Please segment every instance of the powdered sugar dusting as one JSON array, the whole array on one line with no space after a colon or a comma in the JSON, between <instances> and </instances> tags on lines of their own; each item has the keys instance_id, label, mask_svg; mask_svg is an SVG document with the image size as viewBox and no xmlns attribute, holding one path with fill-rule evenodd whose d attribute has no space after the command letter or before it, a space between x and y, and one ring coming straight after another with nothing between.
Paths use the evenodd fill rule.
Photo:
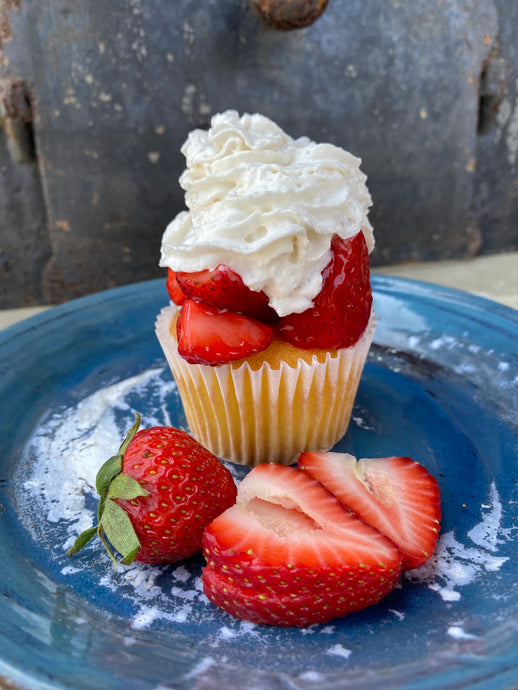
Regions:
<instances>
[{"instance_id":1,"label":"powdered sugar dusting","mask_svg":"<svg viewBox=\"0 0 518 690\"><path fill-rule=\"evenodd\" d=\"M141 374L103 388L79 402L76 406L56 412L40 426L32 438L25 454L32 460L35 456L39 461L33 464L32 476L24 482L24 488L45 505L47 521L54 522L64 520L68 522L70 539L63 544L64 549L68 548L76 535L91 524L93 516L85 510L85 495L95 493L95 477L102 462L116 452L126 429L130 428L134 419L134 412L129 401L130 396L138 398L139 391L151 388L162 400L175 389L175 384L162 378L163 369L150 369ZM170 424L164 404L159 407L160 414L142 417L143 426L164 425Z\"/></svg>"},{"instance_id":2,"label":"powdered sugar dusting","mask_svg":"<svg viewBox=\"0 0 518 690\"><path fill-rule=\"evenodd\" d=\"M323 681L323 677L321 673L314 671L308 671L298 675L301 680L313 683L318 683Z\"/></svg>"},{"instance_id":3,"label":"powdered sugar dusting","mask_svg":"<svg viewBox=\"0 0 518 690\"><path fill-rule=\"evenodd\" d=\"M505 542L507 538L502 538L502 534L508 535L509 531L503 532L501 523L503 511L496 487L493 481L490 487L490 502L481 506L483 518L481 522L474 526L468 533L468 537L476 544L491 552L495 552L500 544Z\"/></svg>"},{"instance_id":4,"label":"powdered sugar dusting","mask_svg":"<svg viewBox=\"0 0 518 690\"><path fill-rule=\"evenodd\" d=\"M401 621L405 619L405 615L404 612L392 609L389 609L390 613L392 613L397 619Z\"/></svg>"},{"instance_id":5,"label":"powdered sugar dusting","mask_svg":"<svg viewBox=\"0 0 518 690\"><path fill-rule=\"evenodd\" d=\"M21 518L31 531L35 512L49 522L59 526L58 539L53 548L61 557L80 531L94 523L96 506L95 476L101 463L116 451L124 433L133 423L135 410L141 411L141 399L152 402L142 416L142 426L169 424L167 398L177 395L176 386L164 368L153 368L133 377L108 385L69 407L49 412L31 438L22 458L25 473L17 479L20 486ZM258 646L266 639L260 626L226 616L208 602L203 591L200 575L200 562L185 562L170 566L121 565L115 573L109 559L99 547L88 545L87 549L95 550L96 584L128 605L130 627L136 632L164 622L178 630L183 626L212 625L212 630L205 638L206 648L216 651L244 637ZM512 538L512 529L503 527L503 506L494 482L485 501L480 507L481 518L463 538L451 530L441 535L435 555L423 568L405 574L409 582L427 587L439 595L438 599L450 604L461 601L463 587L499 570L508 559L499 554L499 549ZM330 646L324 644L323 653L340 661L356 654L347 644L334 643L341 629L334 624L316 625L297 631L300 640L309 635L334 641ZM60 575L71 580L90 568L91 559L86 557L64 561ZM398 609L390 608L384 624L406 625L409 617L398 603ZM209 670L215 659L208 655L190 674L194 678ZM444 629L447 636L462 640L462 625L456 621ZM361 410L362 427L373 427L367 410ZM243 469L229 464L237 483L243 475ZM316 672L308 671L303 678L309 682L320 678ZM283 631L276 633L281 641Z\"/></svg>"},{"instance_id":6,"label":"powdered sugar dusting","mask_svg":"<svg viewBox=\"0 0 518 690\"><path fill-rule=\"evenodd\" d=\"M376 294L376 308L383 317L378 323L375 342L398 353L410 353L413 359L433 360L434 365L445 368L449 374L468 379L473 386L473 396L494 403L502 399L502 392L516 400L516 387L518 380L518 364L512 344L512 331L506 331L507 345L493 348L493 339L485 337L494 326L489 320L486 328L482 329L476 320L466 326L461 318L447 325L446 333L438 329L435 320L428 322L423 308L412 308L412 302L402 305L400 300L390 294L382 292ZM505 423L518 423L518 407L511 402L498 410ZM383 361L383 355L375 350L370 352L371 361ZM398 363L390 362L390 369L399 372Z\"/></svg>"},{"instance_id":7,"label":"powdered sugar dusting","mask_svg":"<svg viewBox=\"0 0 518 690\"><path fill-rule=\"evenodd\" d=\"M351 654L351 650L345 648L340 644L335 644L327 650L327 654L341 657L345 659L349 658Z\"/></svg>"},{"instance_id":8,"label":"powdered sugar dusting","mask_svg":"<svg viewBox=\"0 0 518 690\"><path fill-rule=\"evenodd\" d=\"M477 639L477 636L466 632L460 624L456 625L453 625L448 628L447 634L456 639L461 640L470 640Z\"/></svg>"},{"instance_id":9,"label":"powdered sugar dusting","mask_svg":"<svg viewBox=\"0 0 518 690\"><path fill-rule=\"evenodd\" d=\"M186 675L186 679L194 678L206 672L209 668L217 663L212 657L206 656L193 668L191 672Z\"/></svg>"},{"instance_id":10,"label":"powdered sugar dusting","mask_svg":"<svg viewBox=\"0 0 518 690\"><path fill-rule=\"evenodd\" d=\"M406 576L411 582L425 584L431 589L438 592L445 601L458 601L462 597L459 588L474 582L485 572L496 572L509 558L495 555L496 546L509 538L509 530L502 530L502 505L495 484L490 485L490 502L480 508L484 511L482 520L467 533L472 545L467 545L457 540L453 531L449 531L440 536L433 556L425 565L418 569L406 572Z\"/></svg>"},{"instance_id":11,"label":"powdered sugar dusting","mask_svg":"<svg viewBox=\"0 0 518 690\"><path fill-rule=\"evenodd\" d=\"M57 539L52 548L63 555L79 533L94 523L97 499L95 480L98 469L105 460L116 452L125 433L133 425L136 409L142 414L142 428L160 425L172 425L168 412L168 400L178 395L176 385L166 368L151 368L140 374L106 386L84 398L75 405L52 412L41 422L24 451L21 467L30 467L30 474L22 470L19 479L22 520L36 539L45 535L33 533L41 519L35 521L35 515L44 515L46 521L56 525ZM177 625L213 620L220 613L206 598L202 587L198 561L191 568L184 562L176 566L119 565L116 573L103 549L93 542L85 548L95 551L98 585L131 605L134 612L129 623L134 630L148 628L160 621ZM86 553L66 562L61 571L62 576L73 577L88 569L91 560ZM242 468L227 464L238 484L242 474ZM236 634L248 634L252 628L238 626Z\"/></svg>"}]
</instances>

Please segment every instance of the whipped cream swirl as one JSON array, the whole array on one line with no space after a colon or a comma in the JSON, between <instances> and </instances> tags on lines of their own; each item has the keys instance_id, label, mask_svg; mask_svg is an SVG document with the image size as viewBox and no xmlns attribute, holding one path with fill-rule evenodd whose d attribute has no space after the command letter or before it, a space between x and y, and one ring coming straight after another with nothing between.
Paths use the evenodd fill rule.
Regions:
<instances>
[{"instance_id":1,"label":"whipped cream swirl","mask_svg":"<svg viewBox=\"0 0 518 690\"><path fill-rule=\"evenodd\" d=\"M264 290L279 316L308 309L322 286L321 272L329 261L331 239L335 233L346 239L363 230L370 252L374 244L372 228L367 216L372 201L366 186L366 177L360 170L360 159L332 144L318 144L305 137L294 140L268 118L259 114L245 114L240 117L236 111L229 110L212 117L210 130L192 130L182 148L188 166L180 178L188 211L181 211L168 226L163 236L160 265L178 271L190 272L213 268L223 263L240 275L245 284L253 290Z\"/></svg>"}]
</instances>

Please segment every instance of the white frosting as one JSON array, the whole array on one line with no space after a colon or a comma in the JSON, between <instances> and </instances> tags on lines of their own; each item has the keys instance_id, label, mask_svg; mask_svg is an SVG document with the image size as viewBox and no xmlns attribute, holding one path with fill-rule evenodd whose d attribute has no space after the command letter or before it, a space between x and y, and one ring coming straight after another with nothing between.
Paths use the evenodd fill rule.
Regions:
<instances>
[{"instance_id":1,"label":"white frosting","mask_svg":"<svg viewBox=\"0 0 518 690\"><path fill-rule=\"evenodd\" d=\"M321 272L329 261L331 239L335 233L346 239L363 230L370 252L374 244L372 228L367 216L371 199L365 183L367 178L360 170L360 159L332 144L318 144L305 137L294 140L266 117L258 114L239 116L236 111L229 110L213 117L210 130L193 130L182 148L188 166L180 178L188 211L181 211L167 228L163 236L160 266L190 272L213 268L222 263L238 273L252 290L264 290L280 316L308 309L322 286Z\"/></svg>"}]
</instances>

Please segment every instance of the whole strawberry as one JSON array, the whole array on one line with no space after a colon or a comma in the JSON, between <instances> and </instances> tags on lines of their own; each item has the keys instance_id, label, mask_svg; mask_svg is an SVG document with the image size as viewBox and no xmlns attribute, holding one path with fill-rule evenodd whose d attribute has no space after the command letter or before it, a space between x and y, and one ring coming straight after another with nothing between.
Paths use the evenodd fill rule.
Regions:
<instances>
[{"instance_id":1,"label":"whole strawberry","mask_svg":"<svg viewBox=\"0 0 518 690\"><path fill-rule=\"evenodd\" d=\"M113 548L121 554L123 564L128 565L135 560L150 564L175 562L192 555L201 549L204 527L236 501L236 488L230 472L217 458L185 432L171 427L156 427L139 431L140 417L137 413L135 424L128 433L118 452L101 467L96 477L96 487L99 494L98 523L81 534L67 553L72 554L78 552L95 534L99 536L116 565Z\"/></svg>"}]
</instances>

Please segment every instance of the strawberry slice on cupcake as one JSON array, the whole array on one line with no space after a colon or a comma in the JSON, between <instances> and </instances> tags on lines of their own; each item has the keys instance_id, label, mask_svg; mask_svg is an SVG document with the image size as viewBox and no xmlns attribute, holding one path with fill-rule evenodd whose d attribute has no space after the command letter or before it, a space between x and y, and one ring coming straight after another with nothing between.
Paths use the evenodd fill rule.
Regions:
<instances>
[{"instance_id":1,"label":"strawberry slice on cupcake","mask_svg":"<svg viewBox=\"0 0 518 690\"><path fill-rule=\"evenodd\" d=\"M322 289L314 299L311 307L300 313L292 313L280 318L269 305L266 293L251 291L238 275L222 264L215 269L192 273L174 273L169 269L168 290L172 300L182 308L180 317L183 343L180 353L187 361L216 365L244 358L254 352L266 349L274 336L296 347L306 349L337 349L350 346L357 342L367 326L371 314L372 294L370 282L369 255L364 235L360 232L352 238L345 240L335 234L331 244L331 257L322 274ZM229 313L250 317L253 321L246 327L246 319L233 319L241 336L241 345L229 347L227 355L218 350L211 356L212 348L208 346L203 359L190 359L187 353L198 350L204 329L209 344L216 330L221 329L221 341L232 341L228 324L232 322ZM257 321L265 325L264 333L271 331L273 337L256 339ZM213 329L209 329L209 321L202 316L212 316ZM193 303L205 306L193 308Z\"/></svg>"},{"instance_id":2,"label":"strawberry slice on cupcake","mask_svg":"<svg viewBox=\"0 0 518 690\"><path fill-rule=\"evenodd\" d=\"M244 314L217 308L193 299L186 299L182 306L176 325L178 353L184 360L192 364L218 365L242 359L267 348L273 340L274 330L269 324L260 322Z\"/></svg>"},{"instance_id":3,"label":"strawberry slice on cupcake","mask_svg":"<svg viewBox=\"0 0 518 690\"><path fill-rule=\"evenodd\" d=\"M276 312L268 304L268 296L262 291L254 291L245 285L239 275L223 264L221 264L212 270L205 270L193 273L183 272L176 273L176 280L180 289L187 298L191 298L214 307L240 313L261 321L273 321L278 319Z\"/></svg>"}]
</instances>

